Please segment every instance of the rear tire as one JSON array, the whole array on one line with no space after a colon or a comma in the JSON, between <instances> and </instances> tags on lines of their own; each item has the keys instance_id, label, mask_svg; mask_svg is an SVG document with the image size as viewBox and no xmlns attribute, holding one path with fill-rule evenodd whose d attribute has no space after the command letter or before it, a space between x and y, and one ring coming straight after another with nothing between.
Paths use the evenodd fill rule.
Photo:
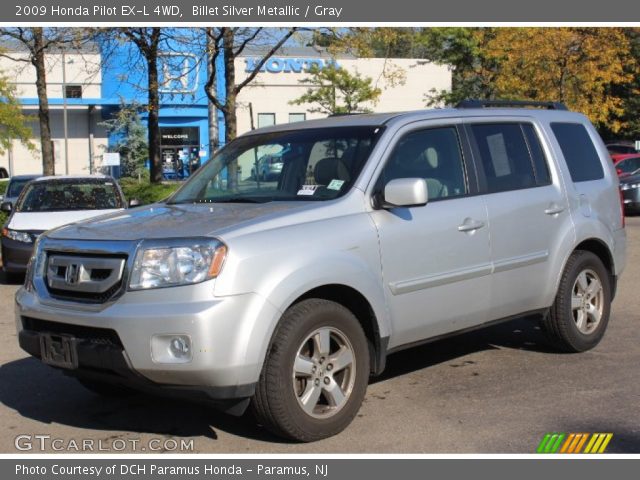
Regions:
<instances>
[{"instance_id":1,"label":"rear tire","mask_svg":"<svg viewBox=\"0 0 640 480\"><path fill-rule=\"evenodd\" d=\"M321 299L308 299L294 305L285 312L275 333L252 402L252 408L259 423L278 436L304 442L316 441L337 434L349 425L357 413L365 396L370 371L367 339L357 318L345 307L337 303Z\"/></svg>"},{"instance_id":2,"label":"rear tire","mask_svg":"<svg viewBox=\"0 0 640 480\"><path fill-rule=\"evenodd\" d=\"M611 293L610 276L601 260L592 252L577 250L569 257L562 276L555 301L547 315L543 318L542 325L544 331L553 346L563 352L581 352L594 348L601 340L606 330L610 315Z\"/></svg>"}]
</instances>

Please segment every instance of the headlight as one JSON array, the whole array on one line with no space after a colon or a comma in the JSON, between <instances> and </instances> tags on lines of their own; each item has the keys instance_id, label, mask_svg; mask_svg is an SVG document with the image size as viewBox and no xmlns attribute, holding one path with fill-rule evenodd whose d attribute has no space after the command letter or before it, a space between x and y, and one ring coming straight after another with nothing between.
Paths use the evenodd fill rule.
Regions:
<instances>
[{"instance_id":1,"label":"headlight","mask_svg":"<svg viewBox=\"0 0 640 480\"><path fill-rule=\"evenodd\" d=\"M623 190L636 189L640 187L640 183L636 183L632 184L622 184L621 186L621 190Z\"/></svg>"},{"instance_id":2,"label":"headlight","mask_svg":"<svg viewBox=\"0 0 640 480\"><path fill-rule=\"evenodd\" d=\"M220 242L213 240L203 240L203 241L191 244L182 244L174 246L150 247L142 246L137 252L132 271L129 286L130 290L139 290L193 284L202 282L217 277L221 270L227 253L227 247Z\"/></svg>"},{"instance_id":3,"label":"headlight","mask_svg":"<svg viewBox=\"0 0 640 480\"><path fill-rule=\"evenodd\" d=\"M32 243L33 241L32 237L29 233L20 231L12 230L5 227L2 232L3 236L10 239L21 242L26 243Z\"/></svg>"}]
</instances>

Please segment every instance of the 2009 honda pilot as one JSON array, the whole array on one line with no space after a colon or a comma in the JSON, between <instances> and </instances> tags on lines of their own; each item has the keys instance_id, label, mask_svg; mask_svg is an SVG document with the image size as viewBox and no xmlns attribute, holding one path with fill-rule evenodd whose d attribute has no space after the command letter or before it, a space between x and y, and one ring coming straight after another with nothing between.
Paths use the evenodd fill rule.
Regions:
<instances>
[{"instance_id":1,"label":"2009 honda pilot","mask_svg":"<svg viewBox=\"0 0 640 480\"><path fill-rule=\"evenodd\" d=\"M16 321L21 348L48 364L65 370L96 391L114 394L118 385L201 396L238 415L250 404L262 425L287 438L310 441L336 434L351 422L363 401L369 377L383 371L388 354L411 345L514 316L537 313L550 340L562 351L579 352L595 347L605 333L617 281L625 263L625 233L617 177L604 145L588 119L552 103L514 109L468 101L457 108L415 112L343 116L261 129L241 136L219 152L168 201L57 229L40 237L24 285L16 295ZM281 154L283 170L271 179L250 174L260 157Z\"/></svg>"}]
</instances>

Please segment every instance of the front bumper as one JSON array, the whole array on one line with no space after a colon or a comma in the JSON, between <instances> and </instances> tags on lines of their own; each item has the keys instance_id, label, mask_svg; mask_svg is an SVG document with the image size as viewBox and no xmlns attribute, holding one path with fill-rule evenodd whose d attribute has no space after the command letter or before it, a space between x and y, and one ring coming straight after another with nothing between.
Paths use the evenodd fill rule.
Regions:
<instances>
[{"instance_id":1,"label":"front bumper","mask_svg":"<svg viewBox=\"0 0 640 480\"><path fill-rule=\"evenodd\" d=\"M16 241L6 237L2 237L1 241L2 247L2 258L4 271L12 273L25 273L27 268L28 263L33 251L34 244Z\"/></svg>"},{"instance_id":2,"label":"front bumper","mask_svg":"<svg viewBox=\"0 0 640 480\"><path fill-rule=\"evenodd\" d=\"M222 400L246 398L252 395L261 370L269 334L266 329L276 321L280 314L267 300L256 294L246 294L227 297L213 297L213 280L197 285L145 291L128 292L113 303L97 308L44 299L22 287L16 295L16 324L20 346L31 355L40 358L40 334L47 333L68 335L76 339L78 367L65 372L74 376L95 378L105 381L123 384L142 390L161 390L169 394L194 394L213 400ZM154 335L185 335L191 337L193 357L189 363L159 363L153 359L151 340Z\"/></svg>"}]
</instances>

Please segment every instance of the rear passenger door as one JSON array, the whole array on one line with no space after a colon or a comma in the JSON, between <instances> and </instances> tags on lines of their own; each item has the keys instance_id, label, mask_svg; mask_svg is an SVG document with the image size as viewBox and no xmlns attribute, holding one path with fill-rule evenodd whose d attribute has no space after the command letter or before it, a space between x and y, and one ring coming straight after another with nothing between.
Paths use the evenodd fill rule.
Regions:
<instances>
[{"instance_id":1,"label":"rear passenger door","mask_svg":"<svg viewBox=\"0 0 640 480\"><path fill-rule=\"evenodd\" d=\"M560 175L547 159L548 155L540 139L541 130L530 120L493 121L468 120L465 127L469 137L479 178L480 188L488 209L489 229L493 267L490 318L496 319L548 307L541 293L549 282L555 281L552 264L563 259L558 258L560 242L571 237L572 223Z\"/></svg>"}]
</instances>

